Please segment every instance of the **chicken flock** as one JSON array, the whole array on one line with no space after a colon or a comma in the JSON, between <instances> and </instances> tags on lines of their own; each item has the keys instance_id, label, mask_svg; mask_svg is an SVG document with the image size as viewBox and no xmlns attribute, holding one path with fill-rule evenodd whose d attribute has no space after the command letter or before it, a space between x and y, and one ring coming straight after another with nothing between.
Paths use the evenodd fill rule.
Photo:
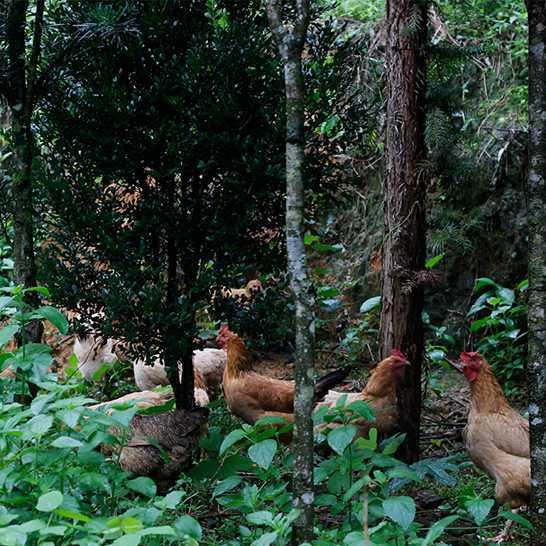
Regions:
<instances>
[{"instance_id":1,"label":"chicken flock","mask_svg":"<svg viewBox=\"0 0 546 546\"><path fill-rule=\"evenodd\" d=\"M120 455L119 461L125 469L141 475L151 476L159 483L167 484L190 464L192 451L206 428L207 414L206 405L223 390L226 404L231 413L251 425L263 417L278 417L288 425L293 422L294 382L274 378L258 373L256 360L241 338L224 324L217 335L217 349L209 348L194 351L193 356L196 411L189 414L177 410L153 415L136 415L130 425L131 435ZM509 405L491 367L481 354L474 352L463 352L460 356L460 365L456 365L470 383L471 397L467 423L463 433L463 439L471 460L495 481L495 498L500 505L509 504L511 508L517 509L528 504L531 492L529 430L529 422ZM359 436L366 437L373 426L382 438L398 432L397 387L404 377L405 370L412 365L401 351L396 349L374 368L363 390L357 394L330 390L348 376L349 368L335 370L316 380L315 407L336 406L343 395L346 405L356 401L365 401L376 416L373 423L361 419L354 422ZM151 366L137 359L133 364L134 381L139 390L114 400L90 406L92 410L107 411L119 404L133 403L140 409L166 405L173 397L171 390L155 388L169 386L169 381L163 364L157 359ZM75 337L73 347L80 373L88 380L96 379L95 375L104 366L126 358L120 345L113 340L88 335ZM217 297L235 297L248 301L263 289L260 281L251 281L242 289L223 289ZM157 443L171 455L167 465L157 447ZM285 442L291 442L291 432L285 432L278 437ZM68 344L64 338L59 345L66 357ZM0 374L3 378L15 376L9 368Z\"/></svg>"}]
</instances>

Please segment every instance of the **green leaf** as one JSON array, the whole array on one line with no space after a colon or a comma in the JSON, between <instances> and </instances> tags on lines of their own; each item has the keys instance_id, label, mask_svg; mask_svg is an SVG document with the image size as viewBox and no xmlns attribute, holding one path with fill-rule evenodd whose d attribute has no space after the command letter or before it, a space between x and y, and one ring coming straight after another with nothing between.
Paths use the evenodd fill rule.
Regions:
<instances>
[{"instance_id":1,"label":"green leaf","mask_svg":"<svg viewBox=\"0 0 546 546\"><path fill-rule=\"evenodd\" d=\"M522 281L516 286L516 290L523 292L527 290L529 286L529 282L528 279L526 279Z\"/></svg>"},{"instance_id":2,"label":"green leaf","mask_svg":"<svg viewBox=\"0 0 546 546\"><path fill-rule=\"evenodd\" d=\"M320 241L320 237L307 232L304 237L304 244L307 245L311 245L319 241Z\"/></svg>"},{"instance_id":3,"label":"green leaf","mask_svg":"<svg viewBox=\"0 0 546 546\"><path fill-rule=\"evenodd\" d=\"M245 432L240 429L236 429L228 434L223 441L220 447L219 454L221 456L233 445L238 442L242 439L247 437Z\"/></svg>"},{"instance_id":4,"label":"green leaf","mask_svg":"<svg viewBox=\"0 0 546 546\"><path fill-rule=\"evenodd\" d=\"M12 323L14 324L9 324L0 330L0 347L4 346L7 343L20 331L21 327L18 323Z\"/></svg>"},{"instance_id":5,"label":"green leaf","mask_svg":"<svg viewBox=\"0 0 546 546\"><path fill-rule=\"evenodd\" d=\"M53 416L40 414L30 419L27 424L30 428L31 433L35 435L42 435L46 433L51 427L53 423Z\"/></svg>"},{"instance_id":6,"label":"green leaf","mask_svg":"<svg viewBox=\"0 0 546 546\"><path fill-rule=\"evenodd\" d=\"M249 458L260 467L266 470L270 467L277 450L277 442L271 439L267 439L251 446L248 451Z\"/></svg>"},{"instance_id":7,"label":"green leaf","mask_svg":"<svg viewBox=\"0 0 546 546\"><path fill-rule=\"evenodd\" d=\"M424 539L422 546L431 546L443 533L447 527L448 527L460 517L458 516L447 516L434 523L428 532Z\"/></svg>"},{"instance_id":8,"label":"green leaf","mask_svg":"<svg viewBox=\"0 0 546 546\"><path fill-rule=\"evenodd\" d=\"M62 508L58 508L55 510L55 514L68 519L72 519L78 521L84 522L86 523L91 521L90 517L85 515L78 512L74 512L74 511Z\"/></svg>"},{"instance_id":9,"label":"green leaf","mask_svg":"<svg viewBox=\"0 0 546 546\"><path fill-rule=\"evenodd\" d=\"M170 526L162 526L150 527L139 531L140 536L171 536L176 535L174 529Z\"/></svg>"},{"instance_id":10,"label":"green leaf","mask_svg":"<svg viewBox=\"0 0 546 546\"><path fill-rule=\"evenodd\" d=\"M65 534L67 527L63 525L54 525L56 526L52 526L46 527L40 530L40 535L43 536L53 535L58 536L62 536Z\"/></svg>"},{"instance_id":11,"label":"green leaf","mask_svg":"<svg viewBox=\"0 0 546 546\"><path fill-rule=\"evenodd\" d=\"M83 444L82 442L73 438L66 436L61 436L55 440L50 444L52 447L61 448L80 448Z\"/></svg>"},{"instance_id":12,"label":"green leaf","mask_svg":"<svg viewBox=\"0 0 546 546\"><path fill-rule=\"evenodd\" d=\"M238 476L231 476L226 479L219 482L215 487L212 494L213 498L221 495L235 488L241 483L242 479Z\"/></svg>"},{"instance_id":13,"label":"green leaf","mask_svg":"<svg viewBox=\"0 0 546 546\"><path fill-rule=\"evenodd\" d=\"M3 311L4 309L16 306L17 303L12 297L8 296L1 296L0 299L0 311Z\"/></svg>"},{"instance_id":14,"label":"green leaf","mask_svg":"<svg viewBox=\"0 0 546 546\"><path fill-rule=\"evenodd\" d=\"M58 508L62 503L64 498L62 492L55 490L44 494L39 497L36 507L37 510L43 512L51 512Z\"/></svg>"},{"instance_id":15,"label":"green leaf","mask_svg":"<svg viewBox=\"0 0 546 546\"><path fill-rule=\"evenodd\" d=\"M378 296L370 298L362 303L360 307L360 313L363 314L368 312L380 306L381 302L381 296Z\"/></svg>"},{"instance_id":16,"label":"green leaf","mask_svg":"<svg viewBox=\"0 0 546 546\"><path fill-rule=\"evenodd\" d=\"M425 264L425 268L429 270L434 268L445 256L445 253L442 253L427 260Z\"/></svg>"},{"instance_id":17,"label":"green leaf","mask_svg":"<svg viewBox=\"0 0 546 546\"><path fill-rule=\"evenodd\" d=\"M183 535L186 535L198 541L202 539L202 529L198 521L192 517L188 515L182 515L176 522L174 526L177 531Z\"/></svg>"},{"instance_id":18,"label":"green leaf","mask_svg":"<svg viewBox=\"0 0 546 546\"><path fill-rule=\"evenodd\" d=\"M25 289L24 292L27 293L32 292L37 293L47 298L50 297L50 293L48 289L46 287L40 286L36 286L38 287L33 287Z\"/></svg>"},{"instance_id":19,"label":"green leaf","mask_svg":"<svg viewBox=\"0 0 546 546\"><path fill-rule=\"evenodd\" d=\"M322 299L331 298L335 298L335 297L340 295L340 291L337 288L328 286L322 286L317 288L317 296Z\"/></svg>"},{"instance_id":20,"label":"green leaf","mask_svg":"<svg viewBox=\"0 0 546 546\"><path fill-rule=\"evenodd\" d=\"M385 455L394 455L400 446L404 441L407 435L403 434L398 434L388 439L382 443L382 453Z\"/></svg>"},{"instance_id":21,"label":"green leaf","mask_svg":"<svg viewBox=\"0 0 546 546\"><path fill-rule=\"evenodd\" d=\"M340 455L343 455L344 451L351 443L356 436L357 430L355 426L351 425L346 425L334 429L330 432L327 437L327 441L329 445L334 451Z\"/></svg>"},{"instance_id":22,"label":"green leaf","mask_svg":"<svg viewBox=\"0 0 546 546\"><path fill-rule=\"evenodd\" d=\"M499 286L496 282L491 279L484 277L476 280L475 284L474 291L477 292L481 291L484 287L492 287L496 288Z\"/></svg>"},{"instance_id":23,"label":"green leaf","mask_svg":"<svg viewBox=\"0 0 546 546\"><path fill-rule=\"evenodd\" d=\"M346 502L348 501L366 485L370 480L369 476L364 476L355 482L347 491L343 496L343 501Z\"/></svg>"},{"instance_id":24,"label":"green leaf","mask_svg":"<svg viewBox=\"0 0 546 546\"><path fill-rule=\"evenodd\" d=\"M187 494L183 491L172 491L164 497L162 504L167 508L170 509L176 509L182 500Z\"/></svg>"},{"instance_id":25,"label":"green leaf","mask_svg":"<svg viewBox=\"0 0 546 546\"><path fill-rule=\"evenodd\" d=\"M127 487L132 490L150 498L154 497L156 495L157 489L156 485L153 480L147 477L141 477L134 479L127 482Z\"/></svg>"},{"instance_id":26,"label":"green leaf","mask_svg":"<svg viewBox=\"0 0 546 546\"><path fill-rule=\"evenodd\" d=\"M476 320L472 322L470 328L473 333L475 333L484 328L490 325L491 325L492 320L488 317L485 318Z\"/></svg>"},{"instance_id":27,"label":"green leaf","mask_svg":"<svg viewBox=\"0 0 546 546\"><path fill-rule=\"evenodd\" d=\"M251 523L255 525L269 525L273 523L273 514L268 511L258 511L246 515L246 519Z\"/></svg>"},{"instance_id":28,"label":"green leaf","mask_svg":"<svg viewBox=\"0 0 546 546\"><path fill-rule=\"evenodd\" d=\"M521 515L510 511L504 511L499 514L499 516L517 523L528 529L534 529L533 525L528 519Z\"/></svg>"},{"instance_id":29,"label":"green leaf","mask_svg":"<svg viewBox=\"0 0 546 546\"><path fill-rule=\"evenodd\" d=\"M57 328L62 335L67 334L69 326L68 322L66 318L63 313L53 307L49 306L43 306L38 309L37 313L47 320Z\"/></svg>"},{"instance_id":30,"label":"green leaf","mask_svg":"<svg viewBox=\"0 0 546 546\"><path fill-rule=\"evenodd\" d=\"M414 520L416 511L415 501L411 498L406 496L400 496L398 497L391 497L383 501L383 509L386 516L393 521L401 526L406 531L410 525Z\"/></svg>"},{"instance_id":31,"label":"green leaf","mask_svg":"<svg viewBox=\"0 0 546 546\"><path fill-rule=\"evenodd\" d=\"M466 509L473 518L476 524L479 526L485 521L491 510L494 505L494 499L475 499L466 502L465 505Z\"/></svg>"},{"instance_id":32,"label":"green leaf","mask_svg":"<svg viewBox=\"0 0 546 546\"><path fill-rule=\"evenodd\" d=\"M271 533L266 533L264 534L258 539L252 542L251 546L269 546L272 544L274 544L278 537L278 533L276 532L269 532Z\"/></svg>"},{"instance_id":33,"label":"green leaf","mask_svg":"<svg viewBox=\"0 0 546 546\"><path fill-rule=\"evenodd\" d=\"M351 403L346 407L351 411L360 417L370 422L375 422L375 416L373 412L369 406L366 402L361 400L356 401Z\"/></svg>"},{"instance_id":34,"label":"green leaf","mask_svg":"<svg viewBox=\"0 0 546 546\"><path fill-rule=\"evenodd\" d=\"M142 536L138 533L130 533L132 534L127 534L120 537L110 544L112 546L138 546L141 541Z\"/></svg>"}]
</instances>

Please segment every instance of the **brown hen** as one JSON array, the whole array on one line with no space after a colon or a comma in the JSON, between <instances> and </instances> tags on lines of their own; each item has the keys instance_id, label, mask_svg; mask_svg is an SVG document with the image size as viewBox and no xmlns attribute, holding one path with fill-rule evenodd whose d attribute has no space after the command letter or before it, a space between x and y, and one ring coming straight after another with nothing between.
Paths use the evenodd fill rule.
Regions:
<instances>
[{"instance_id":1,"label":"brown hen","mask_svg":"<svg viewBox=\"0 0 546 546\"><path fill-rule=\"evenodd\" d=\"M509 503L513 509L528 503L531 488L530 465L529 422L509 405L491 367L481 354L474 352L464 352L459 356L463 366L463 372L471 386L471 403L467 425L463 432L464 441L472 461L496 481L495 498L499 504Z\"/></svg>"}]
</instances>

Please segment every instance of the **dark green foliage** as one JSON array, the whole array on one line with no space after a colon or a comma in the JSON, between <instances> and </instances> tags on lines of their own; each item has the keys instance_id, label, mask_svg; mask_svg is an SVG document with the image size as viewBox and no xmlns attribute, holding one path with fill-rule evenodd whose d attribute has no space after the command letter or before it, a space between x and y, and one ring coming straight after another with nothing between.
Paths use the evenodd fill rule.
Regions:
<instances>
[{"instance_id":1,"label":"dark green foliage","mask_svg":"<svg viewBox=\"0 0 546 546\"><path fill-rule=\"evenodd\" d=\"M58 78L52 81L40 121L42 134L48 134L51 168L48 185L54 236L62 247L50 246L47 274L56 300L84 312L86 323L93 322L91 314L103 309L106 317L93 320L105 335L124 337L149 357L164 351L166 339L178 338L176 353L186 353L195 333L195 312L210 296L210 288L225 279L229 271L266 267L278 256L279 237L274 237L282 221L281 140L275 129L280 115L279 73L264 20L252 2L233 10L198 2L164 2L159 10L154 3L140 2L129 4L118 2L64 3L52 16L62 29L51 46L78 41L78 50L71 55Z\"/></svg>"}]
</instances>

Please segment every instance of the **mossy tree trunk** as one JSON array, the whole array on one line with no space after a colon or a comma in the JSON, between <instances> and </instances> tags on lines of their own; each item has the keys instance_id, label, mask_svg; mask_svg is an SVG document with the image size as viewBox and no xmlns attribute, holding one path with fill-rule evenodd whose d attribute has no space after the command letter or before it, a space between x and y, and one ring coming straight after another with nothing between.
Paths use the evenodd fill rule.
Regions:
<instances>
[{"instance_id":1,"label":"mossy tree trunk","mask_svg":"<svg viewBox=\"0 0 546 546\"><path fill-rule=\"evenodd\" d=\"M546 5L545 0L527 0L529 31L529 71L528 94L529 133L528 150L529 163L528 174L529 280L528 322L529 326L528 347L529 351L528 372L530 433L531 443L531 468L532 478L531 515L534 526L530 541L533 546L546 545L546 156L546 73L545 69Z\"/></svg>"},{"instance_id":2,"label":"mossy tree trunk","mask_svg":"<svg viewBox=\"0 0 546 546\"><path fill-rule=\"evenodd\" d=\"M424 342L421 316L423 308L423 284L420 273L424 268L426 248L425 196L426 190L424 128L425 121L424 106L426 73L425 68L425 49L427 14L427 4L418 0L389 0L387 4L387 50L386 61L387 95L386 176L384 183L385 236L383 250L382 279L382 307L380 333L381 355L384 359L393 348L404 350L412 364L398 393L401 431L408 435L401 452L407 462L414 462L419 457L419 431L421 396L421 370Z\"/></svg>"},{"instance_id":3,"label":"mossy tree trunk","mask_svg":"<svg viewBox=\"0 0 546 546\"><path fill-rule=\"evenodd\" d=\"M286 234L290 284L296 303L296 357L295 361L294 436L292 447L294 455L293 489L294 507L300 511L300 517L294 522L292 544L296 545L311 541L313 536L313 505L314 499L313 476L313 424L312 419L314 391L314 347L315 327L313 287L308 274L304 241L304 183L303 179L304 143L304 88L301 59L309 20L309 8L307 0L285 1L269 0L268 13L271 29L276 38L280 55L283 61L286 99L286 180L287 190L286 213ZM292 21L286 22L284 18L285 12Z\"/></svg>"},{"instance_id":4,"label":"mossy tree trunk","mask_svg":"<svg viewBox=\"0 0 546 546\"><path fill-rule=\"evenodd\" d=\"M35 85L40 52L44 9L44 0L37 0L31 53L28 62L26 52L26 36L28 0L10 0L7 5L6 22L6 33L8 60L7 81L1 85L10 109L13 180L11 188L13 199L13 218L14 236L13 240L14 262L14 282L28 288L36 286L36 269L34 248L32 163L33 163L34 142L31 125L35 101ZM30 323L25 333L27 341L40 342L42 333L41 322Z\"/></svg>"}]
</instances>

